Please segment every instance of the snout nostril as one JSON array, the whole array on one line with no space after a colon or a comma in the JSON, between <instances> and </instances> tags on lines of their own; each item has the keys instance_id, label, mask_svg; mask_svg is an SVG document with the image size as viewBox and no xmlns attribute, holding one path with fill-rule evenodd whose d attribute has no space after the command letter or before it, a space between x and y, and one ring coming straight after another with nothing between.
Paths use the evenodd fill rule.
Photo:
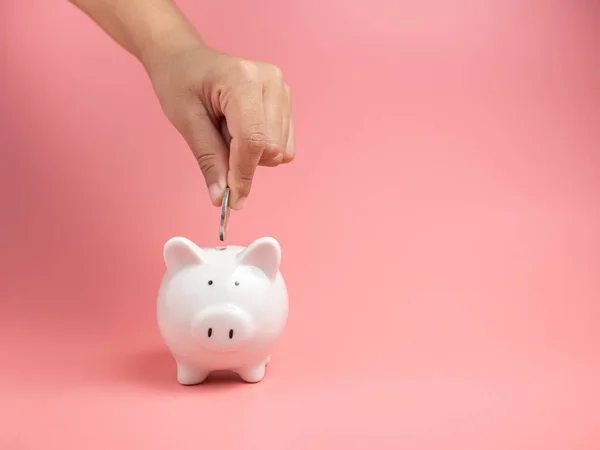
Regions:
<instances>
[{"instance_id":1,"label":"snout nostril","mask_svg":"<svg viewBox=\"0 0 600 450\"><path fill-rule=\"evenodd\" d=\"M232 339L233 337L234 332L231 328L231 330L229 330L229 338Z\"/></svg>"},{"instance_id":2,"label":"snout nostril","mask_svg":"<svg viewBox=\"0 0 600 450\"><path fill-rule=\"evenodd\" d=\"M210 338L212 334L212 328L209 328L208 331L208 337Z\"/></svg>"}]
</instances>

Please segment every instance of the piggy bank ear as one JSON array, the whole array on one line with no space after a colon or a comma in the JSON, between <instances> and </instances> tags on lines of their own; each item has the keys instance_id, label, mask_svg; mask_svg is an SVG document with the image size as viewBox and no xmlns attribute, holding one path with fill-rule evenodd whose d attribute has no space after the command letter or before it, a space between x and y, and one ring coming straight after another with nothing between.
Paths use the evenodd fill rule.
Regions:
<instances>
[{"instance_id":1,"label":"piggy bank ear","mask_svg":"<svg viewBox=\"0 0 600 450\"><path fill-rule=\"evenodd\" d=\"M163 252L163 256L167 269L168 273L174 273L181 268L189 265L202 264L206 262L201 249L191 241L182 237L174 237L167 241L164 246Z\"/></svg>"},{"instance_id":2,"label":"piggy bank ear","mask_svg":"<svg viewBox=\"0 0 600 450\"><path fill-rule=\"evenodd\" d=\"M264 237L255 241L238 254L238 264L256 267L263 271L270 280L274 280L279 269L281 258L281 249L278 243L275 239L268 237Z\"/></svg>"}]
</instances>

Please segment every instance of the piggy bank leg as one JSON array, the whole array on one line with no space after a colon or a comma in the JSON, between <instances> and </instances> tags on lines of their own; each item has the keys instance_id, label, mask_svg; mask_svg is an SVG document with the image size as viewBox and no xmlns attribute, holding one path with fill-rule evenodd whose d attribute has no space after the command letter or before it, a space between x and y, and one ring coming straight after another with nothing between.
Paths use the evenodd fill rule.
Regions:
<instances>
[{"instance_id":1,"label":"piggy bank leg","mask_svg":"<svg viewBox=\"0 0 600 450\"><path fill-rule=\"evenodd\" d=\"M177 379L180 384L185 385L193 385L202 383L209 375L207 372L202 372L184 365L177 363Z\"/></svg>"},{"instance_id":2,"label":"piggy bank leg","mask_svg":"<svg viewBox=\"0 0 600 450\"><path fill-rule=\"evenodd\" d=\"M259 364L253 366L249 366L239 370L237 372L242 379L243 380L249 383L255 383L260 381L264 378L265 374L265 365L266 367L265 360Z\"/></svg>"}]
</instances>

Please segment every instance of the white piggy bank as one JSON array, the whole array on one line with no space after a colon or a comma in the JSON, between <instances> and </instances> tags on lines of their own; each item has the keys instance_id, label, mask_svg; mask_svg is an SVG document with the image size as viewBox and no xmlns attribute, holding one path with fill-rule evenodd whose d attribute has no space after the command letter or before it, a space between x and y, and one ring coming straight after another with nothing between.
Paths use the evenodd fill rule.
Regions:
<instances>
[{"instance_id":1,"label":"white piggy bank","mask_svg":"<svg viewBox=\"0 0 600 450\"><path fill-rule=\"evenodd\" d=\"M245 382L258 382L263 379L273 345L284 330L288 315L288 295L284 280L280 272L281 250L277 241L269 237L260 238L247 247L233 246L202 249L186 238L176 237L165 243L163 257L167 268L158 293L157 312L158 326L165 342L176 362L178 383L189 385L202 383L213 370L235 371Z\"/></svg>"}]
</instances>

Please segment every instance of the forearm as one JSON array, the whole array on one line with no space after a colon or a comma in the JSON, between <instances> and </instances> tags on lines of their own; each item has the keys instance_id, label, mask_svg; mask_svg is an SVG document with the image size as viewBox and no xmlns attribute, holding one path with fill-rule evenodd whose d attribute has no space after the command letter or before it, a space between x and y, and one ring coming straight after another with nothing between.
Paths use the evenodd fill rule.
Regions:
<instances>
[{"instance_id":1,"label":"forearm","mask_svg":"<svg viewBox=\"0 0 600 450\"><path fill-rule=\"evenodd\" d=\"M201 37L172 0L68 0L86 14L123 48L132 54L146 66L162 54L180 51L197 45L202 42Z\"/></svg>"}]
</instances>

